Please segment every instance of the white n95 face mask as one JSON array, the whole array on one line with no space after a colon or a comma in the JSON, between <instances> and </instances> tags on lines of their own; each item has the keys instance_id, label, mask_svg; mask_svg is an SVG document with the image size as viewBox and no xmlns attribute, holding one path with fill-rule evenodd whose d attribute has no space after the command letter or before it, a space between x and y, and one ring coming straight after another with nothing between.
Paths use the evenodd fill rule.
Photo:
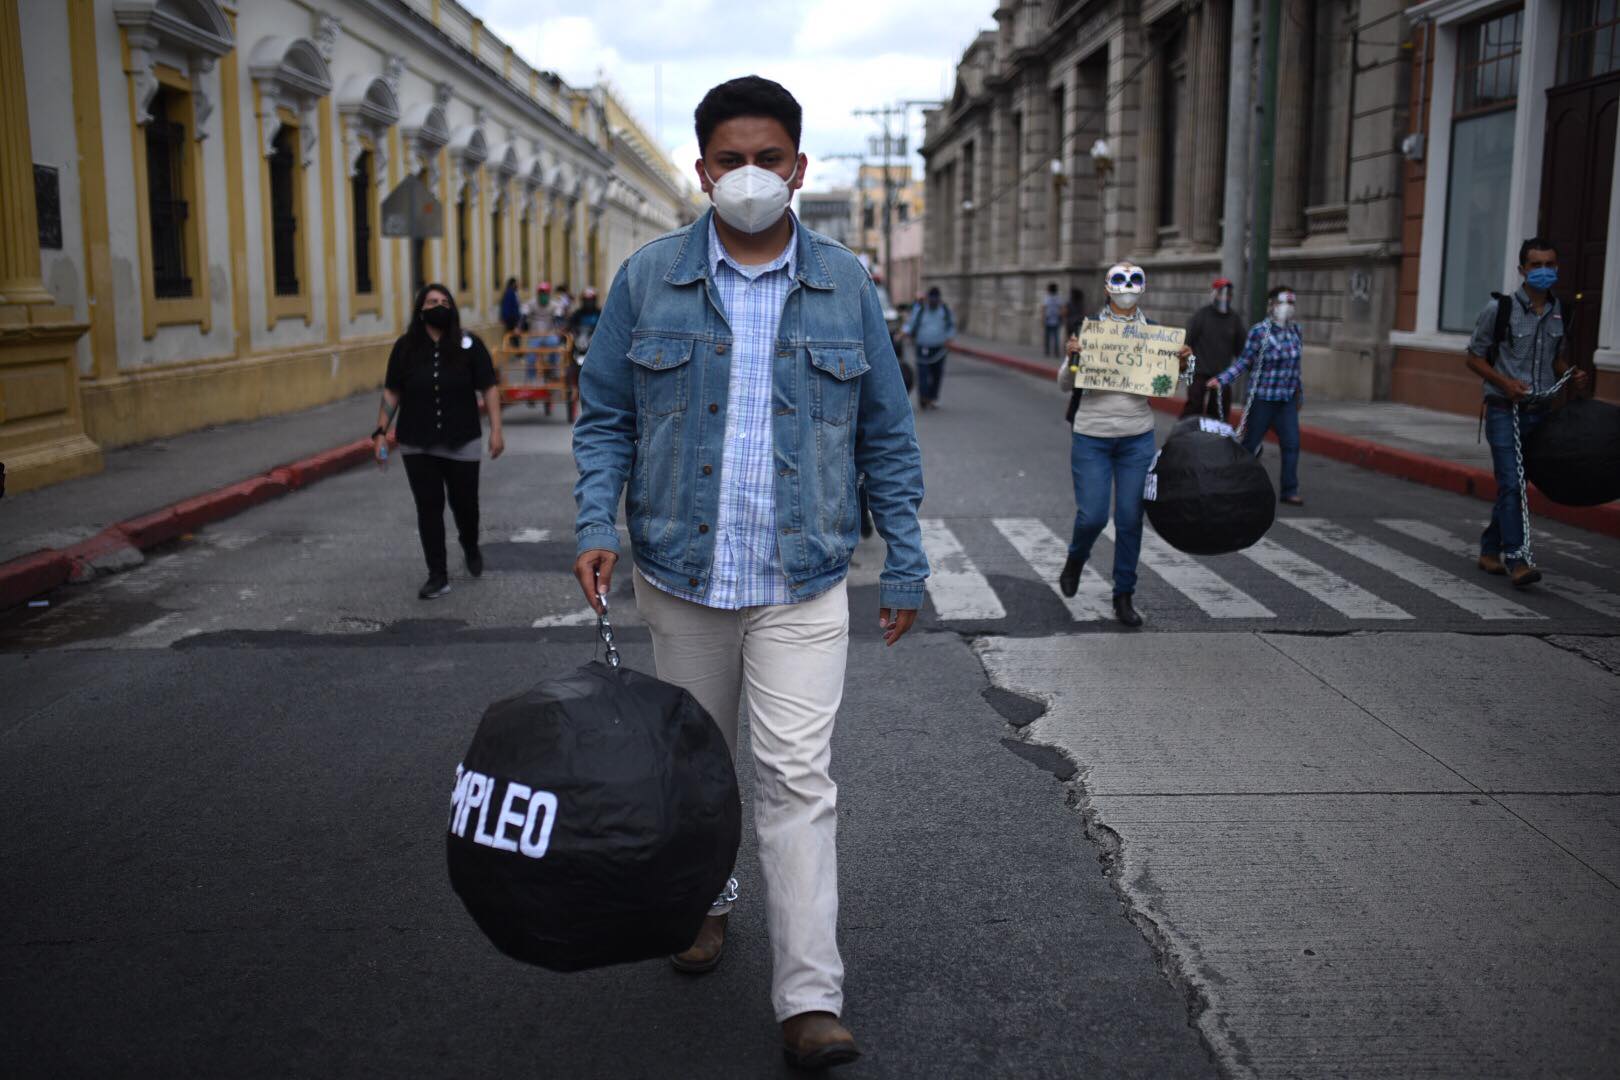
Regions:
<instances>
[{"instance_id":1,"label":"white n95 face mask","mask_svg":"<svg viewBox=\"0 0 1620 1080\"><path fill-rule=\"evenodd\" d=\"M783 216L791 197L790 182L773 172L754 165L744 165L726 173L713 183L711 195L717 213L725 223L741 232L751 234L762 232L775 224ZM793 177L798 176L796 166Z\"/></svg>"}]
</instances>

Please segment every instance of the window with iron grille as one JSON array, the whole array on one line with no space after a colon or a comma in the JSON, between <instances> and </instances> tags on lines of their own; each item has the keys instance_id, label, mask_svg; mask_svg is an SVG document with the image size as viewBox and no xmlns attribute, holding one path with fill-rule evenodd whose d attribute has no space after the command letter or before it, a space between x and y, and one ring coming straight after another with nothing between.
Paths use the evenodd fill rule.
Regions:
<instances>
[{"instance_id":1,"label":"window with iron grille","mask_svg":"<svg viewBox=\"0 0 1620 1080\"><path fill-rule=\"evenodd\" d=\"M1559 84L1577 82L1620 71L1620 0L1565 0L1562 11L1558 75Z\"/></svg>"},{"instance_id":2,"label":"window with iron grille","mask_svg":"<svg viewBox=\"0 0 1620 1080\"><path fill-rule=\"evenodd\" d=\"M1440 330L1459 332L1471 330L1479 310L1501 277L1507 242L1508 199L1514 150L1514 130L1524 18L1520 8L1481 17L1459 27L1458 65L1452 126L1439 323Z\"/></svg>"},{"instance_id":3,"label":"window with iron grille","mask_svg":"<svg viewBox=\"0 0 1620 1080\"><path fill-rule=\"evenodd\" d=\"M371 294L374 290L371 261L372 253L371 192L373 187L372 174L372 154L368 149L360 154L351 180L352 204L354 291L358 294Z\"/></svg>"},{"instance_id":4,"label":"window with iron grille","mask_svg":"<svg viewBox=\"0 0 1620 1080\"><path fill-rule=\"evenodd\" d=\"M490 238L491 260L491 282L494 287L501 287L503 282L502 275L502 252L501 213L497 210L491 214Z\"/></svg>"},{"instance_id":5,"label":"window with iron grille","mask_svg":"<svg viewBox=\"0 0 1620 1080\"><path fill-rule=\"evenodd\" d=\"M298 226L296 189L299 173L297 154L298 134L296 127L283 125L274 139L274 151L268 162L270 184L274 290L276 296L297 296L300 292L299 271L297 253Z\"/></svg>"},{"instance_id":6,"label":"window with iron grille","mask_svg":"<svg viewBox=\"0 0 1620 1080\"><path fill-rule=\"evenodd\" d=\"M525 212L520 221L520 261L519 274L525 281L529 280L531 260L531 239L532 219L529 213Z\"/></svg>"},{"instance_id":7,"label":"window with iron grille","mask_svg":"<svg viewBox=\"0 0 1620 1080\"><path fill-rule=\"evenodd\" d=\"M177 119L180 91L164 86L159 89L150 106L152 120L146 125L145 136L148 176L148 210L151 239L153 294L159 299L191 297L194 293L187 265L187 224L189 212L185 180L187 142L185 125Z\"/></svg>"},{"instance_id":8,"label":"window with iron grille","mask_svg":"<svg viewBox=\"0 0 1620 1080\"><path fill-rule=\"evenodd\" d=\"M469 201L467 193L463 191L458 199L457 210L457 249L458 289L465 293L469 288L470 271L469 267L470 233L470 224Z\"/></svg>"}]
</instances>

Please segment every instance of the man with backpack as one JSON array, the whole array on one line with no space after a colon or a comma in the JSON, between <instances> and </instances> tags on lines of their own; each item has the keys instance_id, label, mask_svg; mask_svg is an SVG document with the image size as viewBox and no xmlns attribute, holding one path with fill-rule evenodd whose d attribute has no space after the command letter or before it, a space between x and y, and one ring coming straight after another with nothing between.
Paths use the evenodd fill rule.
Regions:
<instances>
[{"instance_id":1,"label":"man with backpack","mask_svg":"<svg viewBox=\"0 0 1620 1080\"><path fill-rule=\"evenodd\" d=\"M942 301L940 289L935 285L928 290L925 302L914 306L903 333L914 341L917 363L917 386L920 409L936 408L948 345L955 335L956 327L951 309Z\"/></svg>"},{"instance_id":2,"label":"man with backpack","mask_svg":"<svg viewBox=\"0 0 1620 1080\"><path fill-rule=\"evenodd\" d=\"M1558 255L1551 241L1533 236L1521 245L1518 264L1525 283L1511 295L1496 294L1480 313L1466 355L1467 368L1484 380L1483 430L1492 455L1497 494L1490 522L1482 534L1478 567L1487 574L1508 575L1514 588L1524 588L1540 580L1542 572L1529 561L1520 486L1520 445L1544 419L1547 393L1570 364L1561 352L1570 328L1561 302L1550 292L1558 277ZM1586 374L1577 368L1570 380L1578 390L1586 386Z\"/></svg>"}]
</instances>

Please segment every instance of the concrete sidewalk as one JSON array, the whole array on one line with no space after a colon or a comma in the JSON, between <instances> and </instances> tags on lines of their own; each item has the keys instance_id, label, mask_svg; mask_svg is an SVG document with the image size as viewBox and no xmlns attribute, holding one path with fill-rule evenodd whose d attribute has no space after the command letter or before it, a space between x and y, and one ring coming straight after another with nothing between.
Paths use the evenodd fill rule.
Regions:
<instances>
[{"instance_id":1,"label":"concrete sidewalk","mask_svg":"<svg viewBox=\"0 0 1620 1080\"><path fill-rule=\"evenodd\" d=\"M1479 419L1391 402L1330 401L1313 398L1305 402L1301 415L1302 449L1393 476L1488 501L1495 500L1496 490L1489 448L1479 437ZM1057 362L1031 347L959 335L952 352L1055 381ZM1534 514L1620 538L1620 506L1574 507L1552 503L1532 486L1530 504ZM1184 390L1174 397L1151 399L1155 409L1179 414L1185 403ZM1234 411L1233 422L1242 412Z\"/></svg>"},{"instance_id":2,"label":"concrete sidewalk","mask_svg":"<svg viewBox=\"0 0 1620 1080\"><path fill-rule=\"evenodd\" d=\"M140 562L140 551L366 460L370 449L365 437L375 424L377 393L369 392L301 412L209 429L107 452L104 472L0 499L0 610L73 579Z\"/></svg>"}]
</instances>

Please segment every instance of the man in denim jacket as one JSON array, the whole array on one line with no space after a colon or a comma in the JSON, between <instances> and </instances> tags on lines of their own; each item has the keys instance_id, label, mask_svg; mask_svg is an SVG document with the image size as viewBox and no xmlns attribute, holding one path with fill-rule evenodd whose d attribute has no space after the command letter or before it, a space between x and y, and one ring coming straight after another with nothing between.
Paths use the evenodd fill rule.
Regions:
<instances>
[{"instance_id":1,"label":"man in denim jacket","mask_svg":"<svg viewBox=\"0 0 1620 1080\"><path fill-rule=\"evenodd\" d=\"M621 492L626 498L637 606L651 630L658 675L689 690L716 720L735 752L740 694L746 698L756 776L755 815L773 960L773 1004L790 1061L813 1069L852 1060L858 1052L841 1016L843 968L836 941L836 788L829 776L830 740L843 688L850 621L844 580L859 533L856 473L864 473L871 512L888 550L880 582L880 624L891 646L913 625L928 573L916 517L924 488L908 397L873 282L854 254L805 228L785 208L804 175L800 106L781 85L751 75L711 89L696 111L700 183L715 205L696 222L641 248L618 270L581 372L581 413L575 428L577 577L594 607L607 591L621 547L615 526ZM671 960L683 972L711 971L721 957L735 880L718 899L696 942Z\"/></svg>"}]
</instances>

